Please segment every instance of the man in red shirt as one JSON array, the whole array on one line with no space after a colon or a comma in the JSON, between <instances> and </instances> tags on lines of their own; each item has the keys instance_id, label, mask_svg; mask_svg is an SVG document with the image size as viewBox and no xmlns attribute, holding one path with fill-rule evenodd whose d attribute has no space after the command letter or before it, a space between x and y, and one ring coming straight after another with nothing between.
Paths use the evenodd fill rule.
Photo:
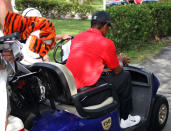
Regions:
<instances>
[{"instance_id":1,"label":"man in red shirt","mask_svg":"<svg viewBox=\"0 0 171 131\"><path fill-rule=\"evenodd\" d=\"M77 88L79 91L82 87L91 86L97 86L102 83L110 83L117 92L120 102L120 112L121 122L120 124L121 128L125 128L136 125L140 122L140 116L133 116L129 115L132 109L131 88L131 78L129 72L124 71L122 66L119 63L120 60L125 66L129 61L128 57L121 56L117 57L116 53L116 49L114 44L111 40L104 37L108 30L109 26L111 26L110 21L110 15L103 11L97 11L92 17L91 24L91 28L86 31L76 35L72 41L70 49L70 53L66 64L67 68L71 71L75 79ZM107 76L103 71L104 67L111 69ZM90 102L95 104L98 100L94 100ZM102 95L98 97L103 97Z\"/></svg>"}]
</instances>

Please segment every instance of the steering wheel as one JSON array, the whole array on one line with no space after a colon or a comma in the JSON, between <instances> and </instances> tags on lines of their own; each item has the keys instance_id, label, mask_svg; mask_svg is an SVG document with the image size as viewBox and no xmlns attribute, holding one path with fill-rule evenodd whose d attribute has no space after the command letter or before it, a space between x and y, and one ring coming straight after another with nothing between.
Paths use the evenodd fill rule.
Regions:
<instances>
[{"instance_id":1,"label":"steering wheel","mask_svg":"<svg viewBox=\"0 0 171 131\"><path fill-rule=\"evenodd\" d=\"M53 56L54 60L56 63L65 64L67 60L66 56L67 58L69 54L71 41L73 37L68 41L66 40L62 40L58 43L56 45L54 49ZM64 43L65 41L65 45Z\"/></svg>"},{"instance_id":2,"label":"steering wheel","mask_svg":"<svg viewBox=\"0 0 171 131\"><path fill-rule=\"evenodd\" d=\"M64 64L66 63L63 63L62 58L63 55L62 44L64 41L65 40L62 40L58 43L57 43L54 49L53 56L55 62L57 63ZM59 56L59 58L57 58L57 53L58 49L60 51Z\"/></svg>"}]
</instances>

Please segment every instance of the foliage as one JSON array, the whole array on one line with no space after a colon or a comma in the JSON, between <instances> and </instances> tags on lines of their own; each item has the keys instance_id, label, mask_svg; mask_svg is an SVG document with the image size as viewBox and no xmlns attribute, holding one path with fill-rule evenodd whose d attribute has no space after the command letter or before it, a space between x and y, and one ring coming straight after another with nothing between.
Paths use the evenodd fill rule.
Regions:
<instances>
[{"instance_id":1,"label":"foliage","mask_svg":"<svg viewBox=\"0 0 171 131\"><path fill-rule=\"evenodd\" d=\"M76 5L77 9L76 7L76 11L82 19L87 19L87 15L84 15L88 13L86 12L90 13L92 12L88 12L93 9L91 9L92 7L88 5L78 5L80 6Z\"/></svg>"},{"instance_id":2,"label":"foliage","mask_svg":"<svg viewBox=\"0 0 171 131\"><path fill-rule=\"evenodd\" d=\"M162 4L161 3L159 4L147 5L150 10L151 10L150 14L153 18L153 24L154 28L153 32L153 36L163 37L164 36L168 36L168 34L171 34L171 2L170 5L166 3Z\"/></svg>"},{"instance_id":3,"label":"foliage","mask_svg":"<svg viewBox=\"0 0 171 131\"><path fill-rule=\"evenodd\" d=\"M18 10L22 11L27 8L30 7L36 8L41 11L42 15L49 18L54 18L65 17L66 15L75 16L77 13L81 19L85 19L87 16L89 14L93 12L93 7L89 5L84 4L82 5L77 4L69 2L67 2L59 0L19 0L15 2Z\"/></svg>"},{"instance_id":4,"label":"foliage","mask_svg":"<svg viewBox=\"0 0 171 131\"><path fill-rule=\"evenodd\" d=\"M126 5L122 5L108 8L107 11L111 16L112 20L112 24L114 27L113 31L111 31L108 35L109 38L113 40L115 44L120 51L124 50L128 50L132 48L138 48L142 46L141 44L152 39L164 36L171 34L171 7L167 4L155 3L157 4L151 4L131 5L133 4Z\"/></svg>"},{"instance_id":5,"label":"foliage","mask_svg":"<svg viewBox=\"0 0 171 131\"><path fill-rule=\"evenodd\" d=\"M131 64L135 64L139 63L146 58L155 54L159 52L159 50L165 46L167 44L171 42L171 40L170 40L166 42L166 40L161 40L163 41L155 42L156 41L141 42L141 47L135 48L133 48L129 50L122 51L123 55L125 55L131 58ZM90 26L90 21L88 20L66 20L60 19L62 20L56 19L50 19L54 24L56 29L56 33L58 34L62 34L69 33L73 35L75 35L79 33L80 32L87 30ZM48 53L48 54L53 62L54 61L53 58L53 50ZM63 26L64 25L66 26Z\"/></svg>"},{"instance_id":6,"label":"foliage","mask_svg":"<svg viewBox=\"0 0 171 131\"><path fill-rule=\"evenodd\" d=\"M145 43L154 39L158 40L162 37L166 36L171 35L171 3L167 2L169 3L156 3L150 4L146 3L138 5L133 4L113 6L114 7L107 8L107 12L109 12L112 18L112 24L114 27L114 29L108 33L108 37L113 40L119 51L134 49L138 49L142 47L144 42ZM92 13L94 11L92 7L93 6L85 5L80 5L77 3L66 2L62 0L18 0L16 4L19 10L23 10L28 7L34 7L39 9L43 14L43 16L51 18L65 17L66 15L75 16L76 14L80 16L82 19L86 19L88 13ZM78 28L79 26L81 24L78 24ZM39 6L34 6L37 5Z\"/></svg>"},{"instance_id":7,"label":"foliage","mask_svg":"<svg viewBox=\"0 0 171 131\"><path fill-rule=\"evenodd\" d=\"M171 0L160 0L160 2L164 2L167 3L171 2Z\"/></svg>"}]
</instances>

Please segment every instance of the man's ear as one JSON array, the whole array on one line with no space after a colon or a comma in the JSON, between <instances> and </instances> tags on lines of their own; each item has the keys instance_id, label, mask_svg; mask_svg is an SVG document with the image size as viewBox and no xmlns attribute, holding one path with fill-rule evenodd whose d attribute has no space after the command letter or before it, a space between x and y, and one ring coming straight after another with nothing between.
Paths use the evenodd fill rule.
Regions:
<instances>
[{"instance_id":1,"label":"man's ear","mask_svg":"<svg viewBox=\"0 0 171 131\"><path fill-rule=\"evenodd\" d=\"M107 28L108 26L108 24L105 24L104 27Z\"/></svg>"},{"instance_id":2,"label":"man's ear","mask_svg":"<svg viewBox=\"0 0 171 131\"><path fill-rule=\"evenodd\" d=\"M106 24L102 27L105 32L108 30L108 24Z\"/></svg>"},{"instance_id":3,"label":"man's ear","mask_svg":"<svg viewBox=\"0 0 171 131\"><path fill-rule=\"evenodd\" d=\"M106 23L101 29L102 34L105 36L107 34L108 26Z\"/></svg>"}]
</instances>

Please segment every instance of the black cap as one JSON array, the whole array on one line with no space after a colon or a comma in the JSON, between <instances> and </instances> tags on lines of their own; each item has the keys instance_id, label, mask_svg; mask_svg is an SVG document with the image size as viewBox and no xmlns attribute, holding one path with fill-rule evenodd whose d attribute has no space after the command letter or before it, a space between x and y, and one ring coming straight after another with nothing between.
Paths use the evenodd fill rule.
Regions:
<instances>
[{"instance_id":1,"label":"black cap","mask_svg":"<svg viewBox=\"0 0 171 131\"><path fill-rule=\"evenodd\" d=\"M92 17L92 21L93 20L100 22L106 23L111 26L111 21L110 14L106 13L108 12L102 11L98 11L94 13Z\"/></svg>"}]
</instances>

